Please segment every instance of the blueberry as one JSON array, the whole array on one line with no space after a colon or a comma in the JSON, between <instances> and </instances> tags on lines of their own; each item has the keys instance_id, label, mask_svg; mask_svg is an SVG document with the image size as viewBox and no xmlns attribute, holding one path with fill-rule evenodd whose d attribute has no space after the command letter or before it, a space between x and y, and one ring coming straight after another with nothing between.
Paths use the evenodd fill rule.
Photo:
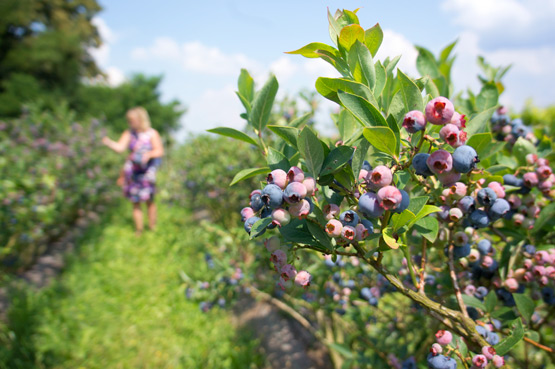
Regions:
<instances>
[{"instance_id":1,"label":"blueberry","mask_svg":"<svg viewBox=\"0 0 555 369\"><path fill-rule=\"evenodd\" d=\"M369 234L373 233L374 229L373 223L370 221L365 219L361 219L360 221L363 226L365 227Z\"/></svg>"},{"instance_id":2,"label":"blueberry","mask_svg":"<svg viewBox=\"0 0 555 369\"><path fill-rule=\"evenodd\" d=\"M402 363L401 369L418 369L416 361L414 357L411 357L407 359Z\"/></svg>"},{"instance_id":3,"label":"blueberry","mask_svg":"<svg viewBox=\"0 0 555 369\"><path fill-rule=\"evenodd\" d=\"M477 194L477 199L480 204L486 206L491 206L496 199L497 199L497 195L494 190L488 187L486 188L480 189Z\"/></svg>"},{"instance_id":4,"label":"blueberry","mask_svg":"<svg viewBox=\"0 0 555 369\"><path fill-rule=\"evenodd\" d=\"M368 301L371 306L377 306L379 301L378 300L377 298L372 296L372 297L369 298Z\"/></svg>"},{"instance_id":5,"label":"blueberry","mask_svg":"<svg viewBox=\"0 0 555 369\"><path fill-rule=\"evenodd\" d=\"M272 209L271 209L268 207L263 207L261 213L261 218L266 218L271 216L272 214Z\"/></svg>"},{"instance_id":6,"label":"blueberry","mask_svg":"<svg viewBox=\"0 0 555 369\"><path fill-rule=\"evenodd\" d=\"M483 337L485 338L487 336L487 332L486 328L480 325L476 325L475 328L478 333Z\"/></svg>"},{"instance_id":7,"label":"blueberry","mask_svg":"<svg viewBox=\"0 0 555 369\"><path fill-rule=\"evenodd\" d=\"M535 246L530 244L526 244L525 246L524 244L522 251L525 255L526 256L530 257L535 254L536 250Z\"/></svg>"},{"instance_id":8,"label":"blueberry","mask_svg":"<svg viewBox=\"0 0 555 369\"><path fill-rule=\"evenodd\" d=\"M457 148L456 148L452 155L453 157L453 167L457 172L462 173L467 173L474 169L476 165L479 161L478 156L475 150L471 146L463 145Z\"/></svg>"},{"instance_id":9,"label":"blueberry","mask_svg":"<svg viewBox=\"0 0 555 369\"><path fill-rule=\"evenodd\" d=\"M483 286L479 286L476 290L473 296L481 300L485 298L489 292L487 288Z\"/></svg>"},{"instance_id":10,"label":"blueberry","mask_svg":"<svg viewBox=\"0 0 555 369\"><path fill-rule=\"evenodd\" d=\"M412 163L412 165L414 169L416 174L421 175L425 177L430 176L433 174L428 167L427 163L426 163L428 158L431 154L423 153L419 153L414 156Z\"/></svg>"},{"instance_id":11,"label":"blueberry","mask_svg":"<svg viewBox=\"0 0 555 369\"><path fill-rule=\"evenodd\" d=\"M357 213L352 210L348 210L340 214L340 220L344 226L348 226L355 227L359 222L359 217Z\"/></svg>"},{"instance_id":12,"label":"blueberry","mask_svg":"<svg viewBox=\"0 0 555 369\"><path fill-rule=\"evenodd\" d=\"M484 228L488 226L490 221L490 220L486 212L482 210L474 210L470 215L470 221L472 225L476 228Z\"/></svg>"},{"instance_id":13,"label":"blueberry","mask_svg":"<svg viewBox=\"0 0 555 369\"><path fill-rule=\"evenodd\" d=\"M398 190L401 192L402 198L401 202L400 203L397 208L396 208L392 211L396 213L400 213L403 211L407 209L410 203L410 198L407 192L403 190Z\"/></svg>"},{"instance_id":14,"label":"blueberry","mask_svg":"<svg viewBox=\"0 0 555 369\"><path fill-rule=\"evenodd\" d=\"M458 208L465 213L469 213L475 210L475 200L473 197L469 196L465 196L461 198L457 204Z\"/></svg>"},{"instance_id":15,"label":"blueberry","mask_svg":"<svg viewBox=\"0 0 555 369\"><path fill-rule=\"evenodd\" d=\"M553 289L549 287L543 287L541 291L542 298L545 303L549 305L555 305L555 294Z\"/></svg>"},{"instance_id":16,"label":"blueberry","mask_svg":"<svg viewBox=\"0 0 555 369\"><path fill-rule=\"evenodd\" d=\"M254 216L245 221L244 226L245 231L249 234L251 233L251 230L253 226L257 221L261 219L261 218ZM266 230L262 230L257 236L258 236L264 233L265 231Z\"/></svg>"},{"instance_id":17,"label":"blueberry","mask_svg":"<svg viewBox=\"0 0 555 369\"><path fill-rule=\"evenodd\" d=\"M364 160L363 164L361 169L363 169L369 172L373 169L370 163L366 160Z\"/></svg>"},{"instance_id":18,"label":"blueberry","mask_svg":"<svg viewBox=\"0 0 555 369\"><path fill-rule=\"evenodd\" d=\"M361 298L365 299L363 300L368 300L372 297L373 297L371 292L370 289L371 288L365 287L361 289L360 294Z\"/></svg>"},{"instance_id":19,"label":"blueberry","mask_svg":"<svg viewBox=\"0 0 555 369\"><path fill-rule=\"evenodd\" d=\"M376 194L372 192L367 192L360 197L358 206L360 211L368 218L378 218L383 214L384 210L379 204L379 200Z\"/></svg>"},{"instance_id":20,"label":"blueberry","mask_svg":"<svg viewBox=\"0 0 555 369\"><path fill-rule=\"evenodd\" d=\"M261 197L261 201L267 206L272 209L279 207L283 202L283 192L281 188L277 185L273 184L268 184L262 191Z\"/></svg>"},{"instance_id":21,"label":"blueberry","mask_svg":"<svg viewBox=\"0 0 555 369\"><path fill-rule=\"evenodd\" d=\"M503 181L505 185L508 185L518 187L522 187L524 182L523 181L523 180L516 177L515 175L511 174L506 174L504 175L503 176Z\"/></svg>"},{"instance_id":22,"label":"blueberry","mask_svg":"<svg viewBox=\"0 0 555 369\"><path fill-rule=\"evenodd\" d=\"M503 302L505 306L511 307L516 305L513 295L508 291L504 288L496 290L496 293L499 299Z\"/></svg>"},{"instance_id":23,"label":"blueberry","mask_svg":"<svg viewBox=\"0 0 555 369\"><path fill-rule=\"evenodd\" d=\"M496 220L500 218L505 216L511 209L510 208L510 204L505 199L499 198L493 202L493 203L488 211L488 215L492 220Z\"/></svg>"},{"instance_id":24,"label":"blueberry","mask_svg":"<svg viewBox=\"0 0 555 369\"><path fill-rule=\"evenodd\" d=\"M306 186L299 182L291 182L286 188L283 194L283 196L287 202L291 204L299 202L306 197L307 193Z\"/></svg>"},{"instance_id":25,"label":"blueberry","mask_svg":"<svg viewBox=\"0 0 555 369\"><path fill-rule=\"evenodd\" d=\"M252 209L256 212L257 212L262 209L262 208L264 205L263 200L262 202L261 195L257 193L252 195L250 204Z\"/></svg>"},{"instance_id":26,"label":"blueberry","mask_svg":"<svg viewBox=\"0 0 555 369\"><path fill-rule=\"evenodd\" d=\"M499 335L495 332L488 332L486 339L487 342L492 346L493 346L497 345L500 341Z\"/></svg>"},{"instance_id":27,"label":"blueberry","mask_svg":"<svg viewBox=\"0 0 555 369\"><path fill-rule=\"evenodd\" d=\"M439 355L435 356L431 353L429 353L427 359L428 368L431 369L455 369L457 368L457 364L455 360L451 358L447 357L443 355Z\"/></svg>"},{"instance_id":28,"label":"blueberry","mask_svg":"<svg viewBox=\"0 0 555 369\"><path fill-rule=\"evenodd\" d=\"M477 245L478 251L479 251L481 255L486 255L492 252L492 245L490 241L486 239L482 239L484 240L479 241Z\"/></svg>"}]
</instances>

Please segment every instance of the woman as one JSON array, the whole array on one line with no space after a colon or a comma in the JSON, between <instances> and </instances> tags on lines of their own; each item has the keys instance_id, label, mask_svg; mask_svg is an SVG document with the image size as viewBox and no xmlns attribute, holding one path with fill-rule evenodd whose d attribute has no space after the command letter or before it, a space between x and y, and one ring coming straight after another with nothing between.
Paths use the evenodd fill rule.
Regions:
<instances>
[{"instance_id":1,"label":"woman","mask_svg":"<svg viewBox=\"0 0 555 369\"><path fill-rule=\"evenodd\" d=\"M130 199L133 204L133 215L137 236L143 232L143 215L141 207L141 202L146 202L150 229L154 230L156 224L157 210L154 202L156 171L164 152L161 138L158 132L151 127L150 119L146 110L141 107L135 107L126 113L129 129L124 131L117 143L106 136L101 141L111 149L121 154L128 149L130 153L123 167L123 188L125 196Z\"/></svg>"}]
</instances>

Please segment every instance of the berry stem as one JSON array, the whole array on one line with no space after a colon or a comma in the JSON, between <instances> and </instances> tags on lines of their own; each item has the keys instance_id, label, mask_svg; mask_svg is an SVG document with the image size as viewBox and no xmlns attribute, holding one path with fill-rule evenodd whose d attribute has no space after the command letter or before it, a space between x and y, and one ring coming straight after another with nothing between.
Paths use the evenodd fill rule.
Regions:
<instances>
[{"instance_id":1,"label":"berry stem","mask_svg":"<svg viewBox=\"0 0 555 369\"><path fill-rule=\"evenodd\" d=\"M407 267L409 270L410 275L412 280L412 282L415 288L418 288L418 284L414 270L414 269L412 261L412 257L408 245L404 246L401 246L401 248L405 257L407 261ZM406 245L406 240L405 243Z\"/></svg>"},{"instance_id":2,"label":"berry stem","mask_svg":"<svg viewBox=\"0 0 555 369\"><path fill-rule=\"evenodd\" d=\"M424 294L425 280L426 257L427 245L427 241L425 237L422 237L422 252L421 263L420 278L420 282L418 287L419 293L420 293Z\"/></svg>"},{"instance_id":3,"label":"berry stem","mask_svg":"<svg viewBox=\"0 0 555 369\"><path fill-rule=\"evenodd\" d=\"M454 259L453 254L454 250L454 246L455 245L451 244L448 249L449 259L448 263L449 265L450 274L453 284L455 295L461 311L464 317L469 318L466 306L462 298L461 290L460 290L454 266Z\"/></svg>"}]
</instances>

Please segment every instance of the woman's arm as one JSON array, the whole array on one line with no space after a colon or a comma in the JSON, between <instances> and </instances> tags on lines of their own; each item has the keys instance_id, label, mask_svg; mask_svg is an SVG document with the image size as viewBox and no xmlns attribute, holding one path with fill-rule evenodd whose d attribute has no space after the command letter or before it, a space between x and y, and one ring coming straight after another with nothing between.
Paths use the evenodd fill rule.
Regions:
<instances>
[{"instance_id":1,"label":"woman's arm","mask_svg":"<svg viewBox=\"0 0 555 369\"><path fill-rule=\"evenodd\" d=\"M142 159L145 163L149 161L150 159L159 158L163 156L164 154L164 150L162 140L159 134L156 130L152 130L154 131L154 133L151 138L152 150L144 154Z\"/></svg>"},{"instance_id":2,"label":"woman's arm","mask_svg":"<svg viewBox=\"0 0 555 369\"><path fill-rule=\"evenodd\" d=\"M118 153L123 153L128 148L130 140L130 132L127 130L123 132L123 133L118 141L114 141L107 137L102 137L102 142L108 147L114 151Z\"/></svg>"}]
</instances>

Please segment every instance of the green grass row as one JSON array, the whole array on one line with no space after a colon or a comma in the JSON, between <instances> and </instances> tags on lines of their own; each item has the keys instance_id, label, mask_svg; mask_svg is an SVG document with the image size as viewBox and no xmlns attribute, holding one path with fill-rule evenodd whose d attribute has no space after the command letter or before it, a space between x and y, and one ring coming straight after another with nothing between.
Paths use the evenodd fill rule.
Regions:
<instances>
[{"instance_id":1,"label":"green grass row","mask_svg":"<svg viewBox=\"0 0 555 369\"><path fill-rule=\"evenodd\" d=\"M130 219L130 205L123 201L101 224L91 228L80 242L76 253L71 257L63 274L50 286L37 292L25 287L14 292L14 299L7 325L0 327L0 368L241 368L259 368L265 364L257 349L257 344L248 333L239 331L233 326L228 311L217 309L202 314L197 304L185 298L179 271L183 270L189 275L199 278L207 271L201 242L195 242L205 236L186 209L161 205L159 228L154 232L147 232L139 238L135 237Z\"/></svg>"}]
</instances>

